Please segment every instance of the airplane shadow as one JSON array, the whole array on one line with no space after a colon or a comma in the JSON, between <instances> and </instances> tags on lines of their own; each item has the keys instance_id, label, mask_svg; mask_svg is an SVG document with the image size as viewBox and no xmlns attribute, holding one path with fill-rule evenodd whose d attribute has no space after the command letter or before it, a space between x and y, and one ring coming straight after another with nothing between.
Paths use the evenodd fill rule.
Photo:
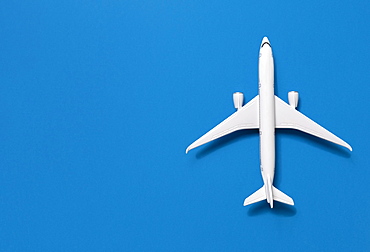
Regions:
<instances>
[{"instance_id":1,"label":"airplane shadow","mask_svg":"<svg viewBox=\"0 0 370 252\"><path fill-rule=\"evenodd\" d=\"M346 148L325 140L311 135L297 130L291 129L277 129L277 134L293 137L297 136L297 139L303 139L299 141L305 141L318 148L336 155L346 158L350 158L351 156L351 152L347 149ZM284 140L278 139L276 145L277 143L277 149L279 149L279 142Z\"/></svg>"},{"instance_id":2,"label":"airplane shadow","mask_svg":"<svg viewBox=\"0 0 370 252\"><path fill-rule=\"evenodd\" d=\"M283 158L280 153L285 153L288 151L281 148L282 143L286 137L293 138L297 139L297 141L314 146L317 148L341 157L346 158L351 158L351 152L346 148L327 141L297 130L291 129L276 129L276 159L275 172L274 185L278 188L280 187L281 179L284 175L283 175L285 167L282 164L285 160L279 161Z\"/></svg>"},{"instance_id":3,"label":"airplane shadow","mask_svg":"<svg viewBox=\"0 0 370 252\"><path fill-rule=\"evenodd\" d=\"M248 216L255 216L262 215L270 213L274 215L286 217L291 217L296 215L297 211L295 207L293 206L282 203L275 201L274 202L274 206L271 210L269 203L268 205L265 200L260 202L252 204L247 212Z\"/></svg>"}]
</instances>

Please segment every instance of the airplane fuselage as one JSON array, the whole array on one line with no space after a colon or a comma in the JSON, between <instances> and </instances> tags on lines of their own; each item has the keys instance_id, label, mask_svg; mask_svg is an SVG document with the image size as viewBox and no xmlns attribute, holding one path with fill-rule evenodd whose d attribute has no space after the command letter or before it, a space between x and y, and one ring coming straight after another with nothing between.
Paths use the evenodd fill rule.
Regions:
<instances>
[{"instance_id":1,"label":"airplane fuselage","mask_svg":"<svg viewBox=\"0 0 370 252\"><path fill-rule=\"evenodd\" d=\"M272 183L274 178L275 166L275 106L274 83L274 65L272 51L269 42L264 40L261 45L259 57L259 69L258 67L259 75L259 104L260 108L259 113L259 123L260 127L259 131L260 135L260 167L265 187L267 201L272 205Z\"/></svg>"}]
</instances>

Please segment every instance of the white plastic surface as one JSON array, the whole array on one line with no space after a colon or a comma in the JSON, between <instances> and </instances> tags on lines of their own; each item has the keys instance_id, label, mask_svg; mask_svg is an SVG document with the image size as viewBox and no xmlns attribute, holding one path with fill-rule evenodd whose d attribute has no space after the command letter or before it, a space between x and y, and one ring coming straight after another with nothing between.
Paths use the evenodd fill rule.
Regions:
<instances>
[{"instance_id":1,"label":"white plastic surface","mask_svg":"<svg viewBox=\"0 0 370 252\"><path fill-rule=\"evenodd\" d=\"M293 108L276 96L275 95L276 106L275 104L276 110L276 128L294 129L302 131L315 136L345 147L352 151L352 147L347 143L312 120Z\"/></svg>"},{"instance_id":2,"label":"white plastic surface","mask_svg":"<svg viewBox=\"0 0 370 252\"><path fill-rule=\"evenodd\" d=\"M288 97L289 105L293 107L293 108L297 108L298 104L299 96L298 92L294 91L291 91L288 93Z\"/></svg>"},{"instance_id":3,"label":"white plastic surface","mask_svg":"<svg viewBox=\"0 0 370 252\"><path fill-rule=\"evenodd\" d=\"M266 199L266 192L265 185L258 190L254 193L245 199L244 203L244 207L245 206L261 201ZM272 196L274 200L287 204L292 205L294 205L294 203L293 199L279 190L273 186L272 187Z\"/></svg>"},{"instance_id":4,"label":"white plastic surface","mask_svg":"<svg viewBox=\"0 0 370 252\"><path fill-rule=\"evenodd\" d=\"M239 130L246 129L257 129L259 126L259 97L257 96L246 104L240 109L234 113L222 122L208 132L190 145L186 150L186 154L190 150L211 141L231 133Z\"/></svg>"},{"instance_id":5,"label":"white plastic surface","mask_svg":"<svg viewBox=\"0 0 370 252\"><path fill-rule=\"evenodd\" d=\"M294 200L276 188L272 184L274 179L275 169L275 128L286 128L299 130L343 146L352 151L351 146L347 143L296 110L298 103L298 92L293 91L288 93L289 105L274 95L274 61L271 46L267 37L264 37L260 46L259 61L259 94L245 105L241 107L243 101L241 93L234 93L233 98L235 106L238 110L218 125L194 142L186 149L186 153L190 150L213 140L242 129L254 129L259 128L260 140L260 169L264 184L260 189L245 199L244 205L248 205L266 199L272 209L274 200L287 204L294 205Z\"/></svg>"},{"instance_id":6,"label":"white plastic surface","mask_svg":"<svg viewBox=\"0 0 370 252\"><path fill-rule=\"evenodd\" d=\"M255 192L253 194L246 198L243 205L246 206L250 204L252 204L266 199L265 186L263 186Z\"/></svg>"},{"instance_id":7,"label":"white plastic surface","mask_svg":"<svg viewBox=\"0 0 370 252\"><path fill-rule=\"evenodd\" d=\"M274 200L287 204L292 205L294 205L294 203L293 199L279 190L273 186L273 196Z\"/></svg>"},{"instance_id":8,"label":"white plastic surface","mask_svg":"<svg viewBox=\"0 0 370 252\"><path fill-rule=\"evenodd\" d=\"M233 95L233 97L234 107L238 110L243 106L244 98L244 97L243 93L239 92L235 92Z\"/></svg>"}]
</instances>

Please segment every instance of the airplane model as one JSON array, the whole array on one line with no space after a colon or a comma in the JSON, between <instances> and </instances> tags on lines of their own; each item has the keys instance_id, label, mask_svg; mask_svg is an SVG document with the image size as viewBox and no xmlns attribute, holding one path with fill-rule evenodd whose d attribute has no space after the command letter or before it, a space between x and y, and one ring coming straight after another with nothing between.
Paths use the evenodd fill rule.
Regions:
<instances>
[{"instance_id":1,"label":"airplane model","mask_svg":"<svg viewBox=\"0 0 370 252\"><path fill-rule=\"evenodd\" d=\"M345 147L352 151L352 149L350 145L304 115L296 110L298 103L298 92L292 91L288 93L289 105L279 98L274 95L274 63L271 45L267 37L264 37L260 46L259 61L259 94L243 106L243 94L239 92L233 94L234 107L238 110L211 130L194 142L186 149L186 154L190 150L211 141L236 131L246 129L259 129L260 141L260 168L264 184L261 188L245 199L244 206L261 201L266 199L272 209L274 200L290 205L294 205L293 199L273 186L274 175L275 171L275 128L296 129L334 143Z\"/></svg>"}]
</instances>

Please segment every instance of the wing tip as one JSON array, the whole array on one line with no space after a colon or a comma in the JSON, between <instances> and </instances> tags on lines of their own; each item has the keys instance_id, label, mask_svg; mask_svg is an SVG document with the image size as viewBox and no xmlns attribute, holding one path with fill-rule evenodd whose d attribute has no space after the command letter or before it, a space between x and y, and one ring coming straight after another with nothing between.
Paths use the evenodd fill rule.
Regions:
<instances>
[{"instance_id":1,"label":"wing tip","mask_svg":"<svg viewBox=\"0 0 370 252\"><path fill-rule=\"evenodd\" d=\"M344 142L344 144L342 146L348 149L352 152L354 150L352 148L348 143Z\"/></svg>"},{"instance_id":2,"label":"wing tip","mask_svg":"<svg viewBox=\"0 0 370 252\"><path fill-rule=\"evenodd\" d=\"M247 197L244 201L243 206L246 206L252 204L253 202L248 201L248 199Z\"/></svg>"},{"instance_id":3,"label":"wing tip","mask_svg":"<svg viewBox=\"0 0 370 252\"><path fill-rule=\"evenodd\" d=\"M187 155L189 151L195 147L191 147L193 146L191 145L189 146L188 146L185 152L186 152Z\"/></svg>"}]
</instances>

